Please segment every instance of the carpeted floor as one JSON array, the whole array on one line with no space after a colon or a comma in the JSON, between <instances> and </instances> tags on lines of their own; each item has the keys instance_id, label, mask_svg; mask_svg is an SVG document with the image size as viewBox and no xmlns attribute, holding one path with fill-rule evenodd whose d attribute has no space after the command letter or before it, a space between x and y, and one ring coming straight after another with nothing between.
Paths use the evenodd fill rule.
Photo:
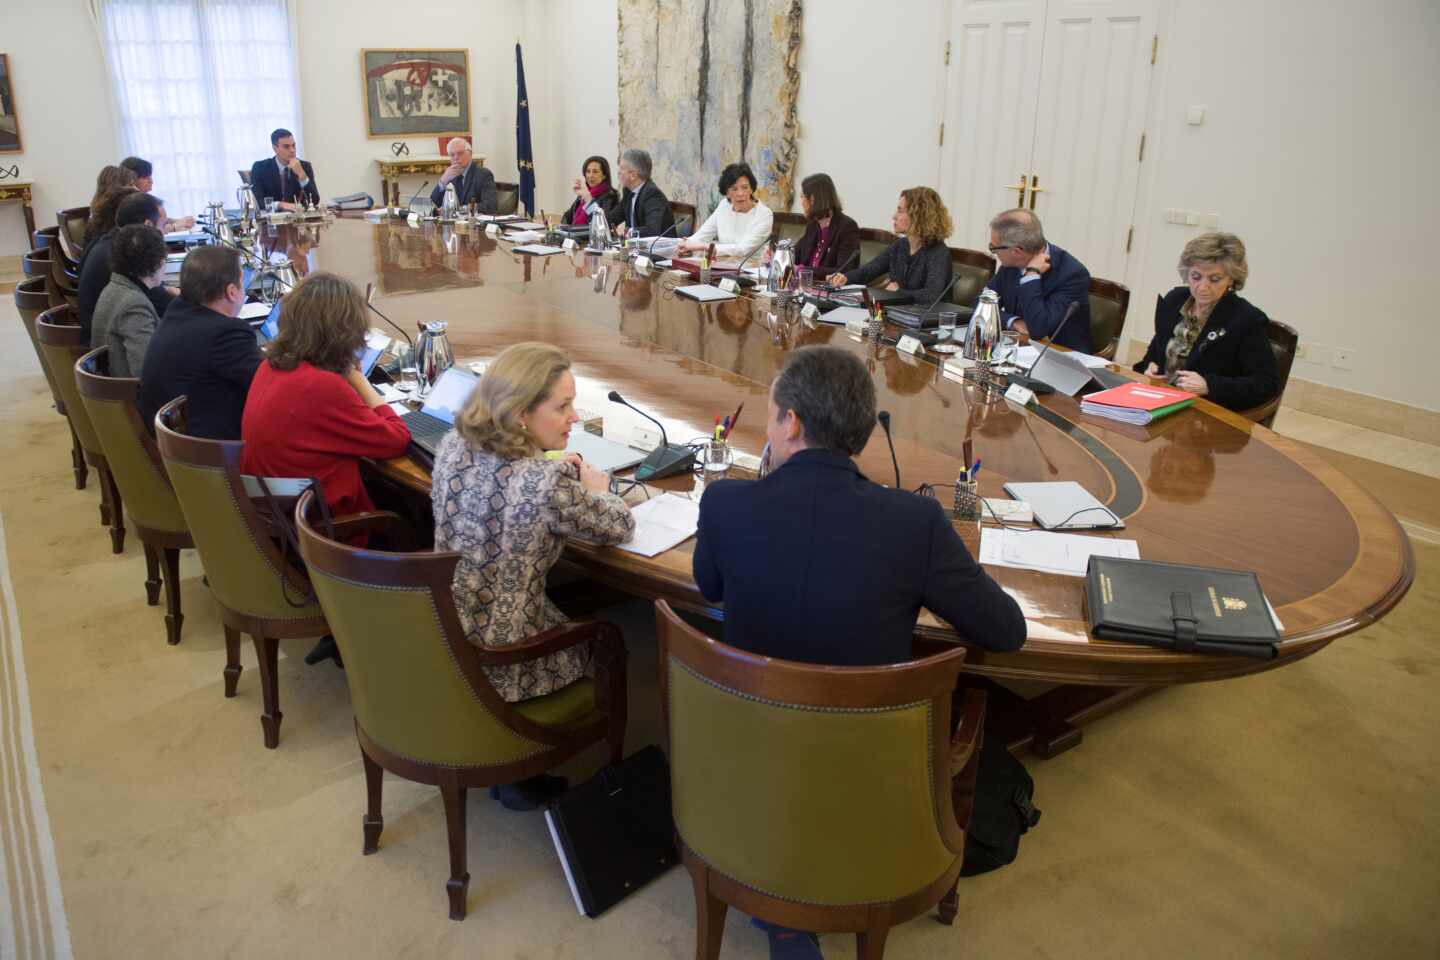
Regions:
<instances>
[{"instance_id":1,"label":"carpeted floor","mask_svg":"<svg viewBox=\"0 0 1440 960\"><path fill-rule=\"evenodd\" d=\"M444 820L438 792L387 777L384 836L377 856L361 857L362 775L341 671L300 663L308 642L281 643L282 743L274 752L261 747L257 670L249 647L237 699L221 696L222 635L193 554L184 558L184 642L167 648L160 611L143 604L144 565L138 542L112 557L93 490L73 490L65 432L7 297L0 307L0 373L8 415L0 425L0 520L13 597L6 593L0 696L0 780L6 860L0 911L17 957L287 957L688 958L694 951L693 903L687 876L677 869L597 921L577 917L540 814L510 814L478 792L469 801L470 915L462 924L446 920ZM1030 762L1044 818L1012 867L964 882L955 928L921 917L890 935L890 957L1434 957L1440 954L1440 805L1440 699L1435 693L1440 546L1416 541L1419 576L1406 601L1382 623L1295 665L1244 680L1172 689L1088 729L1081 747L1054 760ZM632 648L630 748L658 739L654 641L648 606L639 602L614 609ZM764 937L732 911L723 954L729 958L766 956ZM1405 476L1403 494L1422 511L1433 508L1440 483ZM828 958L853 957L853 940L829 935L821 943ZM597 751L566 772L586 777L603 759ZM39 766L25 765L27 711Z\"/></svg>"}]
</instances>

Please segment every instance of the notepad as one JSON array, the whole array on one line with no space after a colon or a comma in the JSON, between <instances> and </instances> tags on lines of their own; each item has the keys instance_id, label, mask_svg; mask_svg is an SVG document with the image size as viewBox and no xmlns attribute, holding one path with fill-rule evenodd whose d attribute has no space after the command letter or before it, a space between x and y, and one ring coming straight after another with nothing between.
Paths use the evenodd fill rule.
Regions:
<instances>
[{"instance_id":1,"label":"notepad","mask_svg":"<svg viewBox=\"0 0 1440 960\"><path fill-rule=\"evenodd\" d=\"M1084 578L1091 555L1139 560L1138 543L1134 540L1054 533L1038 530L1018 531L987 527L982 529L979 556L980 563Z\"/></svg>"},{"instance_id":2,"label":"notepad","mask_svg":"<svg viewBox=\"0 0 1440 960\"><path fill-rule=\"evenodd\" d=\"M844 326L852 319L862 323L868 322L869 316L867 311L861 307L838 307L820 315L818 319L823 323Z\"/></svg>"},{"instance_id":3,"label":"notepad","mask_svg":"<svg viewBox=\"0 0 1440 960\"><path fill-rule=\"evenodd\" d=\"M693 284L695 285L679 286L674 289L676 293L689 298L703 302L727 300L735 299L735 294L722 290L717 287L705 284Z\"/></svg>"},{"instance_id":4,"label":"notepad","mask_svg":"<svg viewBox=\"0 0 1440 960\"><path fill-rule=\"evenodd\" d=\"M539 256L545 256L562 253L563 249L559 247L551 246L540 244L529 244L512 247L515 252L524 253Z\"/></svg>"},{"instance_id":5,"label":"notepad","mask_svg":"<svg viewBox=\"0 0 1440 960\"><path fill-rule=\"evenodd\" d=\"M619 549L647 557L653 557L674 547L695 534L698 528L699 503L670 493L649 499L631 509L636 522L636 528L631 541L617 545Z\"/></svg>"}]
</instances>

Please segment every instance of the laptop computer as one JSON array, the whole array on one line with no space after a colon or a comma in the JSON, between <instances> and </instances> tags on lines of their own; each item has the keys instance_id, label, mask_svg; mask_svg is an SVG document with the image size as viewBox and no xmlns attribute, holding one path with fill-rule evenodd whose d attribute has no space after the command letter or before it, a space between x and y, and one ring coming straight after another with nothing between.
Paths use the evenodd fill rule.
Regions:
<instances>
[{"instance_id":1,"label":"laptop computer","mask_svg":"<svg viewBox=\"0 0 1440 960\"><path fill-rule=\"evenodd\" d=\"M373 330L367 337L365 344L356 351L357 364L364 376L368 378L374 369L379 359L389 347L392 341ZM251 320L258 344L263 347L278 336L279 331L278 327L282 301L276 301L264 319L259 321Z\"/></svg>"},{"instance_id":2,"label":"laptop computer","mask_svg":"<svg viewBox=\"0 0 1440 960\"><path fill-rule=\"evenodd\" d=\"M453 366L443 372L430 391L420 411L411 411L400 416L410 430L412 447L418 448L432 463L441 440L453 425L455 419L479 380L478 376L460 367Z\"/></svg>"}]
</instances>

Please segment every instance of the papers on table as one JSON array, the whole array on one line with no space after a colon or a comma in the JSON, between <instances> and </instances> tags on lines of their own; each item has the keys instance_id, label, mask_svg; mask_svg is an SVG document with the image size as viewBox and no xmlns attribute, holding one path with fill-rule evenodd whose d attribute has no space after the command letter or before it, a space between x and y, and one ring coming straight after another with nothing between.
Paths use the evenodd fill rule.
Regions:
<instances>
[{"instance_id":1,"label":"papers on table","mask_svg":"<svg viewBox=\"0 0 1440 960\"><path fill-rule=\"evenodd\" d=\"M238 315L239 319L246 320L251 320L268 316L272 309L272 305L262 302L253 302L243 305Z\"/></svg>"},{"instance_id":2,"label":"papers on table","mask_svg":"<svg viewBox=\"0 0 1440 960\"><path fill-rule=\"evenodd\" d=\"M1033 342L1018 348L1016 358L1016 363L1023 368L1030 369L1037 360L1044 345ZM1067 357L1081 364L1088 369L1102 368L1107 366L1110 362L1104 358L1075 351L1067 351Z\"/></svg>"},{"instance_id":3,"label":"papers on table","mask_svg":"<svg viewBox=\"0 0 1440 960\"><path fill-rule=\"evenodd\" d=\"M545 235L542 231L530 230L519 230L505 233L504 238L512 243L523 244L537 243L543 239Z\"/></svg>"},{"instance_id":4,"label":"papers on table","mask_svg":"<svg viewBox=\"0 0 1440 960\"><path fill-rule=\"evenodd\" d=\"M983 564L1011 567L1077 577L1085 576L1089 558L1093 555L1133 559L1139 559L1137 541L1038 531L1018 531L988 527L982 528L979 561Z\"/></svg>"},{"instance_id":5,"label":"papers on table","mask_svg":"<svg viewBox=\"0 0 1440 960\"><path fill-rule=\"evenodd\" d=\"M198 243L202 242L207 238L207 234L202 230L194 229L169 232L164 234L164 238L167 243Z\"/></svg>"},{"instance_id":6,"label":"papers on table","mask_svg":"<svg viewBox=\"0 0 1440 960\"><path fill-rule=\"evenodd\" d=\"M524 245L518 245L512 248L516 252L524 253L539 256L545 256L562 253L563 249L560 247L551 246L540 244L528 244Z\"/></svg>"},{"instance_id":7,"label":"papers on table","mask_svg":"<svg viewBox=\"0 0 1440 960\"><path fill-rule=\"evenodd\" d=\"M818 318L820 322L828 324L845 325L852 320L862 323L868 322L869 316L867 311L862 307L838 307L821 314Z\"/></svg>"},{"instance_id":8,"label":"papers on table","mask_svg":"<svg viewBox=\"0 0 1440 960\"><path fill-rule=\"evenodd\" d=\"M675 288L675 293L703 302L727 300L735 299L735 294L722 290L717 287L706 284L693 284L695 285L679 286Z\"/></svg>"},{"instance_id":9,"label":"papers on table","mask_svg":"<svg viewBox=\"0 0 1440 960\"><path fill-rule=\"evenodd\" d=\"M647 557L653 557L676 546L696 533L698 528L699 502L670 493L649 499L631 509L636 521L636 528L631 541L617 545L619 549Z\"/></svg>"},{"instance_id":10,"label":"papers on table","mask_svg":"<svg viewBox=\"0 0 1440 960\"><path fill-rule=\"evenodd\" d=\"M1032 522L1034 518L1032 509L1029 503L1023 501L1003 498L982 498L983 507L981 517L982 521L988 520L1004 522L1027 523Z\"/></svg>"},{"instance_id":11,"label":"papers on table","mask_svg":"<svg viewBox=\"0 0 1440 960\"><path fill-rule=\"evenodd\" d=\"M677 253L680 240L676 238L658 238L648 242L644 240L641 241L642 251L655 260L674 257Z\"/></svg>"}]
</instances>

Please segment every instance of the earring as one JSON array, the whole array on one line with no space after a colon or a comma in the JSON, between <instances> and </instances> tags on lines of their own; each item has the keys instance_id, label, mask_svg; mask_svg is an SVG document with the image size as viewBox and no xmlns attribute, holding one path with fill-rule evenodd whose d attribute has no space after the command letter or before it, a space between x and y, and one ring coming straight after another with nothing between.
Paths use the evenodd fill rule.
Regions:
<instances>
[{"instance_id":1,"label":"earring","mask_svg":"<svg viewBox=\"0 0 1440 960\"><path fill-rule=\"evenodd\" d=\"M521 423L522 433L528 433L528 424L522 420Z\"/></svg>"}]
</instances>

